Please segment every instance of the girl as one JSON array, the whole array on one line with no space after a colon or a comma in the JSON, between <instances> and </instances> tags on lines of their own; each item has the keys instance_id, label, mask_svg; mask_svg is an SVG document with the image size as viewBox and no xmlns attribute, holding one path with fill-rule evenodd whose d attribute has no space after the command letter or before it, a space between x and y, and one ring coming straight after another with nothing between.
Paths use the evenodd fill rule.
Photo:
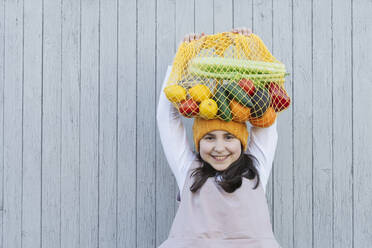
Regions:
<instances>
[{"instance_id":1,"label":"girl","mask_svg":"<svg viewBox=\"0 0 372 248\"><path fill-rule=\"evenodd\" d=\"M277 138L276 121L269 128L262 128L252 127L250 140L248 144L248 132L246 124L233 121L227 122L218 119L208 120L194 117L193 130L193 139L196 149L196 153L192 152L187 141L186 134L178 111L166 97L163 91L171 70L169 65L162 87L157 110L157 120L159 132L165 155L178 184L179 190L177 198L180 204L170 231L168 239L161 244L159 248L203 248L214 247L235 248L239 247L250 248L280 248L273 234L265 194L265 187L269 177L276 148ZM189 41L200 38L205 34L199 35L192 34L185 36L184 41ZM250 35L251 31L245 28L240 28L231 32Z\"/></svg>"}]
</instances>

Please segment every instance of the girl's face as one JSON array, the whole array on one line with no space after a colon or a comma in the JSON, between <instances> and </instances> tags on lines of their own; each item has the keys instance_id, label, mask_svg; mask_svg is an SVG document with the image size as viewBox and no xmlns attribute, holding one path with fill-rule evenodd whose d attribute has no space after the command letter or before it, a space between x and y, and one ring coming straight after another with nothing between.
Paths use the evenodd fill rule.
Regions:
<instances>
[{"instance_id":1,"label":"girl's face","mask_svg":"<svg viewBox=\"0 0 372 248\"><path fill-rule=\"evenodd\" d=\"M219 171L223 171L227 168L240 157L241 151L241 144L240 140L230 133L223 130L218 130L207 133L201 140L199 144L200 154L201 158L208 163L215 169Z\"/></svg>"}]
</instances>

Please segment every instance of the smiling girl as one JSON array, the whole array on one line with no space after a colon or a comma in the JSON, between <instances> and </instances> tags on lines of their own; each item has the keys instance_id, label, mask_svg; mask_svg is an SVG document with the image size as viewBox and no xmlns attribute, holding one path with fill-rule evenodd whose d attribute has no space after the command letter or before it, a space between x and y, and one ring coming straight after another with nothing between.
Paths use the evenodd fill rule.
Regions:
<instances>
[{"instance_id":1,"label":"smiling girl","mask_svg":"<svg viewBox=\"0 0 372 248\"><path fill-rule=\"evenodd\" d=\"M276 248L280 247L273 234L265 193L265 189L271 170L278 138L276 126L276 121L268 128L252 127L250 131L250 139L248 143L249 134L246 123L232 121L226 122L218 119L208 120L200 118L194 118L193 128L193 139L195 147L195 153L191 149L187 140L186 133L177 109L167 99L163 91L171 71L171 66L169 66L162 87L157 110L157 120L159 132L165 155L178 184L179 192L177 199L180 204L167 239L158 248L203 248L214 247L235 248L239 247L250 248ZM251 35L251 30L244 28L231 31L245 35ZM199 38L204 35L191 34L184 37L184 42Z\"/></svg>"}]
</instances>

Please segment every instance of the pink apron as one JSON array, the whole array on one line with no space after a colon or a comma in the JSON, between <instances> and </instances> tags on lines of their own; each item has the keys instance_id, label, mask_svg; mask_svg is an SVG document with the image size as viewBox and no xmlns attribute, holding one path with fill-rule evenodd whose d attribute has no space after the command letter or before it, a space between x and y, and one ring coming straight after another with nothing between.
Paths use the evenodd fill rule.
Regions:
<instances>
[{"instance_id":1,"label":"pink apron","mask_svg":"<svg viewBox=\"0 0 372 248\"><path fill-rule=\"evenodd\" d=\"M190 190L194 178L190 178L191 170L200 166L200 162L194 161L188 171L184 186L182 192L182 199L171 228L168 239L163 242L158 248L267 248L280 248L273 234L265 194L261 184L254 190L256 179L252 180L243 177L242 185L232 193L227 193L219 186L214 177L210 177L200 189L196 193L192 193Z\"/></svg>"}]
</instances>

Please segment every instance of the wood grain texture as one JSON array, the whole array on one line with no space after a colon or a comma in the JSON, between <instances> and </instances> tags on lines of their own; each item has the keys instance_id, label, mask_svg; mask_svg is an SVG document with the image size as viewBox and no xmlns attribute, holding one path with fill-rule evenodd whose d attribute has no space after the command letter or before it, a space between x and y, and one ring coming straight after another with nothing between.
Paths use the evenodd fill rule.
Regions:
<instances>
[{"instance_id":1,"label":"wood grain texture","mask_svg":"<svg viewBox=\"0 0 372 248\"><path fill-rule=\"evenodd\" d=\"M80 126L80 132L79 137L80 141L80 145L79 200L79 243L80 247L98 247L99 219L99 71L99 14L99 0L82 0L80 10L81 14L80 19L80 73L81 77L80 84L80 110L79 114Z\"/></svg>"},{"instance_id":2,"label":"wood grain texture","mask_svg":"<svg viewBox=\"0 0 372 248\"><path fill-rule=\"evenodd\" d=\"M40 238L34 238L41 236L41 185L41 160L42 148L41 143L42 125L41 121L42 107L42 26L42 1L38 0L32 2L24 1L24 30L23 34L24 44L24 49L23 53L24 61L23 73L24 77L23 116L23 184L22 190L23 192L22 201L22 247L29 248L42 246Z\"/></svg>"}]
</instances>

